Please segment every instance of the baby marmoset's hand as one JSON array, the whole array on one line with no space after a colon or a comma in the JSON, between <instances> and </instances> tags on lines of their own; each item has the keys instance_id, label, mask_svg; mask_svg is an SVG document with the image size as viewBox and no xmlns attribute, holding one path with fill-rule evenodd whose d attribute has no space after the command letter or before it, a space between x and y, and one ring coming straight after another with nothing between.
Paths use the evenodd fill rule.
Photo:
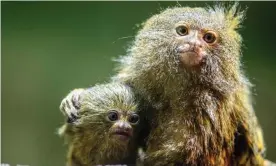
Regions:
<instances>
[{"instance_id":1,"label":"baby marmoset's hand","mask_svg":"<svg viewBox=\"0 0 276 166\"><path fill-rule=\"evenodd\" d=\"M84 89L78 88L80 89L75 89L68 94L62 101L59 108L60 108L60 111L68 118L67 122L70 123L74 122L77 119L78 115L78 111L80 108L80 102L79 102L81 98L81 94L86 90Z\"/></svg>"}]
</instances>

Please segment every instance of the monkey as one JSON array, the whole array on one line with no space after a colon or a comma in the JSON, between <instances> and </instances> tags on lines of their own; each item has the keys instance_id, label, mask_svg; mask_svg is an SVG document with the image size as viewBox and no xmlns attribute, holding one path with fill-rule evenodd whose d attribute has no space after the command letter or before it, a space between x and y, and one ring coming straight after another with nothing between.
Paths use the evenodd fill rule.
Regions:
<instances>
[{"instance_id":1,"label":"monkey","mask_svg":"<svg viewBox=\"0 0 276 166\"><path fill-rule=\"evenodd\" d=\"M238 3L228 6L216 5L212 7L170 7L146 20L136 36L126 55L121 57L113 81L121 82L128 85L155 109L150 117L151 129L146 142L147 148L145 152L145 165L188 165L192 166L201 165L211 166L218 165L256 165L260 166L264 164L265 145L262 130L259 124L253 108L251 91L252 85L245 75L241 61L241 54L242 38L238 31L245 16L245 11L239 9Z\"/></svg>"},{"instance_id":2,"label":"monkey","mask_svg":"<svg viewBox=\"0 0 276 166\"><path fill-rule=\"evenodd\" d=\"M64 137L69 145L69 148L67 158L67 166L87 166L113 164L135 164L137 153L137 134L139 131L139 124L142 119L138 113L139 109L134 95L130 88L125 85L118 83L108 83L93 86L93 87L86 89L76 89L69 93L65 99L61 103L60 109L68 119L66 123L59 129L59 134Z\"/></svg>"}]
</instances>

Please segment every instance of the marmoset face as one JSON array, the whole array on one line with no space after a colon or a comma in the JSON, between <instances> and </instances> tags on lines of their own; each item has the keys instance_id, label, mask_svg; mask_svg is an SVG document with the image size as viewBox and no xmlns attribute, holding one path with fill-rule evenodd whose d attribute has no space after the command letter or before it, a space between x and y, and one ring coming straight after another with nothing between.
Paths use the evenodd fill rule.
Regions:
<instances>
[{"instance_id":1,"label":"marmoset face","mask_svg":"<svg viewBox=\"0 0 276 166\"><path fill-rule=\"evenodd\" d=\"M80 109L78 113L79 117L75 124L75 126L81 129L82 134L88 138L90 138L91 142L95 141L96 138L99 141L105 141L107 145L121 146L122 145L127 146L130 141L136 134L140 118L138 114L138 107L133 93L130 88L124 85L117 83L111 83L109 84L97 85L83 92L81 97L80 104Z\"/></svg>"},{"instance_id":2,"label":"marmoset face","mask_svg":"<svg viewBox=\"0 0 276 166\"><path fill-rule=\"evenodd\" d=\"M182 22L180 22L176 24L175 31L177 35L175 38L176 47L175 48L175 56L178 56L179 61L185 66L189 67L192 66L198 66L202 64L207 57L206 58L207 55L212 56L211 54L212 50L216 49L216 48L218 44L218 39L219 37L216 31L203 28L195 27L192 23L192 25L187 24L189 23Z\"/></svg>"},{"instance_id":3,"label":"marmoset face","mask_svg":"<svg viewBox=\"0 0 276 166\"><path fill-rule=\"evenodd\" d=\"M241 38L236 31L236 29L242 16L234 16L219 8L210 9L198 8L185 8L178 8L168 9L161 13L150 18L145 24L143 29L138 33L136 46L143 46L143 49L148 51L148 56L152 56L149 61L143 63L151 63L155 57L155 63L160 63L161 67L167 67L169 70L183 68L190 70L191 69L198 69L200 72L208 70L210 72L219 71L223 72L225 66L230 66L234 68L239 65L240 46Z\"/></svg>"},{"instance_id":4,"label":"marmoset face","mask_svg":"<svg viewBox=\"0 0 276 166\"><path fill-rule=\"evenodd\" d=\"M117 109L113 109L109 111L108 110L106 117L107 122L109 122L111 126L109 130L109 136L110 138L116 140L114 141L119 141L123 143L128 143L129 141L133 136L133 131L135 127L139 122L139 115L135 113L126 111L124 111Z\"/></svg>"}]
</instances>

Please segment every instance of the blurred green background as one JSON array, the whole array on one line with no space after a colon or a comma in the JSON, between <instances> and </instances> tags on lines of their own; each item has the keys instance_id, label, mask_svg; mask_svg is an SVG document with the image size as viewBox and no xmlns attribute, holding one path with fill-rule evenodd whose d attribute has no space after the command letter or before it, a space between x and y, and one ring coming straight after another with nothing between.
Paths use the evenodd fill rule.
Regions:
<instances>
[{"instance_id":1,"label":"blurred green background","mask_svg":"<svg viewBox=\"0 0 276 166\"><path fill-rule=\"evenodd\" d=\"M56 130L64 121L58 107L62 99L70 90L80 87L87 87L107 80L114 74L113 69L116 64L110 60L114 57L125 54L127 46L133 38L119 39L128 36L134 36L138 30L137 25L163 8L177 5L177 2L6 2L2 2L1 12L2 20L2 115L1 121L2 129L2 163L8 163L13 166L17 164L24 164L32 166L64 166L66 147L61 139L56 134ZM244 23L244 28L240 31L244 37L243 60L246 72L252 82L256 85L254 89L256 113L263 128L267 147L267 158L276 161L276 68L275 42L276 12L276 2L241 2L242 7L248 6L247 17ZM208 2L178 2L183 6L187 5L194 6L205 6Z\"/></svg>"}]
</instances>

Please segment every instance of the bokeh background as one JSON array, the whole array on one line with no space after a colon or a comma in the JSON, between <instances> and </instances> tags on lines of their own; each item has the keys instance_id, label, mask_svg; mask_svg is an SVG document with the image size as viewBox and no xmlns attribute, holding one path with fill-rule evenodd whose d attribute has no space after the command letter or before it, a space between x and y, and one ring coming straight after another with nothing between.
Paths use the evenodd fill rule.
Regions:
<instances>
[{"instance_id":1,"label":"bokeh background","mask_svg":"<svg viewBox=\"0 0 276 166\"><path fill-rule=\"evenodd\" d=\"M12 166L19 164L24 164L32 166L64 166L66 148L61 138L57 137L56 130L64 121L63 117L59 110L59 103L73 88L86 87L106 81L114 74L113 68L115 64L111 59L125 54L127 47L132 40L138 29L138 25L154 14L169 6L176 6L177 2L5 2L1 1L2 62L1 66L2 72L2 111L1 123L2 145L2 163L8 163ZM243 59L246 72L250 79L255 85L254 92L256 113L263 128L267 147L267 158L276 161L276 67L275 41L276 13L276 2L241 2L242 7L248 7L247 16L243 27L240 31L244 38ZM183 6L204 6L212 2L179 2Z\"/></svg>"}]
</instances>

